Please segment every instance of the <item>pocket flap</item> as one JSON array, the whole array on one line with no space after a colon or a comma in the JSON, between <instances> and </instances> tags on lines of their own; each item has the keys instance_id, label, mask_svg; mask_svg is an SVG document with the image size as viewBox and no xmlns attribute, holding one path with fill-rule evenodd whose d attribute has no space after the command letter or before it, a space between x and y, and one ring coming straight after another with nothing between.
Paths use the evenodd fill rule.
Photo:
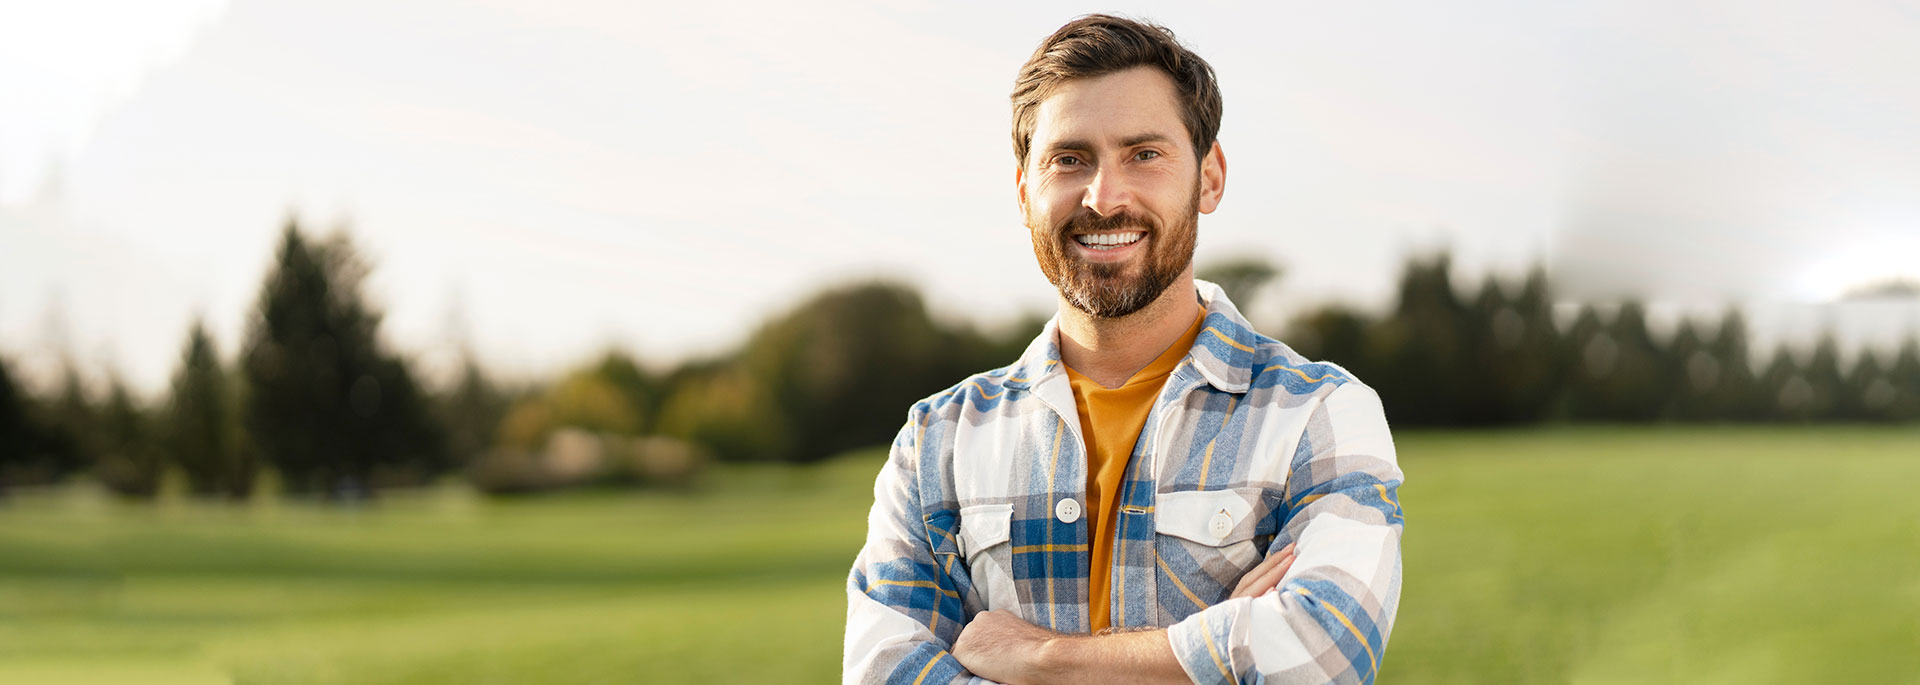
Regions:
<instances>
[{"instance_id":1,"label":"pocket flap","mask_svg":"<svg viewBox=\"0 0 1920 685\"><path fill-rule=\"evenodd\" d=\"M933 554L959 555L959 544L957 540L957 512L949 509L942 509L926 516L924 523L928 543Z\"/></svg>"},{"instance_id":2,"label":"pocket flap","mask_svg":"<svg viewBox=\"0 0 1920 685\"><path fill-rule=\"evenodd\" d=\"M1013 508L1011 503L970 505L960 510L960 531L961 555L969 557L975 552L1010 541L1010 526Z\"/></svg>"},{"instance_id":3,"label":"pocket flap","mask_svg":"<svg viewBox=\"0 0 1920 685\"><path fill-rule=\"evenodd\" d=\"M1252 518L1253 506L1242 494L1232 490L1162 492L1155 496L1155 525L1157 533L1176 536L1194 542L1211 546L1222 546L1252 538L1255 532L1256 523Z\"/></svg>"}]
</instances>

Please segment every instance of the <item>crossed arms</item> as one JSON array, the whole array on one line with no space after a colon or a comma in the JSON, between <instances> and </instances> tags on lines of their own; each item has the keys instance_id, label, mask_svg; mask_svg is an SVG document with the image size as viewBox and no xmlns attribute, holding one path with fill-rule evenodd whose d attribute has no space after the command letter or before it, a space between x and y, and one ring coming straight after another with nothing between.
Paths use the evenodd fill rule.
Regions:
<instances>
[{"instance_id":1,"label":"crossed arms","mask_svg":"<svg viewBox=\"0 0 1920 685\"><path fill-rule=\"evenodd\" d=\"M843 678L849 682L1063 682L1137 680L1204 682L1370 682L1376 677L1399 598L1401 513L1396 494L1402 478L1377 395L1363 385L1350 382L1322 398L1288 467L1285 520L1264 562L1245 573L1231 595L1161 630L1087 636L1058 634L1032 625L1005 611L981 611L968 620L962 599L972 593L971 581L950 555L933 555L921 517L918 424L928 418L916 414L896 439L892 456L877 480L867 542L851 572Z\"/></svg>"},{"instance_id":2,"label":"crossed arms","mask_svg":"<svg viewBox=\"0 0 1920 685\"><path fill-rule=\"evenodd\" d=\"M1082 636L1058 633L1027 623L1008 611L988 611L977 614L963 629L951 652L964 668L981 678L1010 683L1090 683L1104 685L1119 679L1131 682L1190 682L1171 648L1165 629ZM1295 559L1291 543L1248 572L1238 583L1229 599L1259 597L1276 588Z\"/></svg>"}]
</instances>

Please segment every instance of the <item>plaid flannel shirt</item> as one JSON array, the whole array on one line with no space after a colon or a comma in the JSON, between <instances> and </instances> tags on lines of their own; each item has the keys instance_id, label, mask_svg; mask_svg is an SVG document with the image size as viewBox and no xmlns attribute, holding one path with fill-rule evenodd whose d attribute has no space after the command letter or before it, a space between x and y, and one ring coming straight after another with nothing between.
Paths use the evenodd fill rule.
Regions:
<instances>
[{"instance_id":1,"label":"plaid flannel shirt","mask_svg":"<svg viewBox=\"0 0 1920 685\"><path fill-rule=\"evenodd\" d=\"M1395 493L1403 480L1378 395L1334 364L1309 362L1283 344L1255 333L1217 286L1197 280L1206 315L1202 333L1163 387L1135 446L1120 493L1114 529L1110 616L1116 629L1166 627L1175 656L1194 682L1372 682L1379 669L1400 595L1402 512ZM1089 534L1083 507L1087 478L1084 444L1069 383L1060 365L1056 317L1015 364L968 379L913 406L877 479L865 545L850 570L843 678L850 683L978 682L947 652L967 621L985 609L1007 610L1034 624L1065 633L1088 632ZM1259 597L1226 599L1239 579L1271 552L1297 540L1297 559L1276 590Z\"/></svg>"}]
</instances>

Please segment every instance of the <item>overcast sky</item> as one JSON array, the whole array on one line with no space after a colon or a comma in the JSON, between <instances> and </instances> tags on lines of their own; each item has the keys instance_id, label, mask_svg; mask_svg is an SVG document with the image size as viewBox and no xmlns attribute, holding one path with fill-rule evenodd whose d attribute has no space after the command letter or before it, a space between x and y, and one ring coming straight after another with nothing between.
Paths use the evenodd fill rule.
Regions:
<instances>
[{"instance_id":1,"label":"overcast sky","mask_svg":"<svg viewBox=\"0 0 1920 685\"><path fill-rule=\"evenodd\" d=\"M1715 310L1729 301L1787 303L1761 320L1808 328L1829 315L1817 305L1860 283L1920 272L1920 3L1463 2L1070 4L1046 2L739 3L88 0L6 4L0 19L0 354L42 364L58 346L155 391L174 367L189 319L203 314L229 355L237 345L281 225L291 213L318 230L346 225L376 264L370 290L388 313L387 339L434 364L462 339L509 373L546 373L612 343L661 361L738 342L754 322L831 282L884 274L922 286L938 313L989 323L1053 305L1014 206L1007 95L1016 68L1051 29L1087 10L1115 10L1164 22L1217 68L1227 106L1221 137L1231 169L1222 209L1201 221L1200 261L1252 253L1287 268L1265 311L1273 318L1328 299L1379 306L1408 253L1448 245L1466 274L1548 261L1569 298L1647 297L1669 308ZM1891 335L1913 323L1911 309L1876 318Z\"/></svg>"}]
</instances>

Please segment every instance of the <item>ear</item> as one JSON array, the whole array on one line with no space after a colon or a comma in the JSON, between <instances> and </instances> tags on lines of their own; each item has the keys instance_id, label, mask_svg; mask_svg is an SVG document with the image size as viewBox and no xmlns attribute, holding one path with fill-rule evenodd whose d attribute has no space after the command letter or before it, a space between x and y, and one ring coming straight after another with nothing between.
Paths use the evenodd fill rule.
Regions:
<instances>
[{"instance_id":1,"label":"ear","mask_svg":"<svg viewBox=\"0 0 1920 685\"><path fill-rule=\"evenodd\" d=\"M1017 197L1017 202L1023 217L1027 216L1028 202L1028 196L1023 166L1016 166L1015 177Z\"/></svg>"},{"instance_id":2,"label":"ear","mask_svg":"<svg viewBox=\"0 0 1920 685\"><path fill-rule=\"evenodd\" d=\"M1198 204L1200 212L1210 214L1217 208L1223 196L1226 174L1226 162L1222 147L1219 142L1215 141L1201 162L1200 175L1200 195Z\"/></svg>"}]
</instances>

